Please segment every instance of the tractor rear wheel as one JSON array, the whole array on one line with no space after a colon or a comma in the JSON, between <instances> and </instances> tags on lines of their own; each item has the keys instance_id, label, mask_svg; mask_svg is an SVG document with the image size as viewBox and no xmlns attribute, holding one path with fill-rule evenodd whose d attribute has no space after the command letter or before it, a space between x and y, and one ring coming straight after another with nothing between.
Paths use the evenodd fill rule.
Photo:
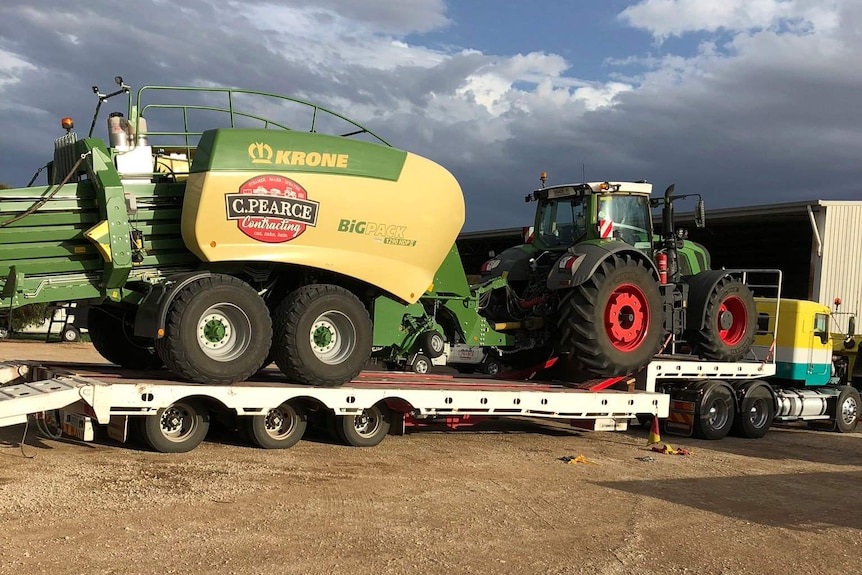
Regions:
<instances>
[{"instance_id":1,"label":"tractor rear wheel","mask_svg":"<svg viewBox=\"0 0 862 575\"><path fill-rule=\"evenodd\" d=\"M162 366L163 362L156 353L153 339L134 336L133 311L116 306L91 306L87 312L88 334L96 350L107 360L122 367L129 369L156 369Z\"/></svg>"},{"instance_id":2,"label":"tractor rear wheel","mask_svg":"<svg viewBox=\"0 0 862 575\"><path fill-rule=\"evenodd\" d=\"M704 322L700 330L692 334L691 339L696 353L702 357L712 360L734 362L744 358L753 345L756 332L757 313L754 298L748 287L739 280L726 277L714 287L707 301Z\"/></svg>"},{"instance_id":3,"label":"tractor rear wheel","mask_svg":"<svg viewBox=\"0 0 862 575\"><path fill-rule=\"evenodd\" d=\"M339 286L326 284L314 284L301 287L286 297L276 310L275 315L273 344L271 352L279 368L290 380L305 384L328 386L340 386L356 377L365 366L371 355L372 333L371 323L367 310L359 299L351 292Z\"/></svg>"},{"instance_id":4,"label":"tractor rear wheel","mask_svg":"<svg viewBox=\"0 0 862 575\"><path fill-rule=\"evenodd\" d=\"M243 381L259 370L268 352L271 340L271 322L268 310L263 300L253 288L240 279L225 275L212 275L193 282L182 289L169 306L164 337L156 340L157 350L168 368L191 381L210 384L227 384Z\"/></svg>"},{"instance_id":5,"label":"tractor rear wheel","mask_svg":"<svg viewBox=\"0 0 862 575\"><path fill-rule=\"evenodd\" d=\"M561 337L562 353L569 353L569 361L578 364L586 371L599 376L619 376L633 372L649 363L659 348L662 338L661 300L657 281L643 263L627 255L614 255L605 260L586 282L568 291L562 298L558 326Z\"/></svg>"}]
</instances>

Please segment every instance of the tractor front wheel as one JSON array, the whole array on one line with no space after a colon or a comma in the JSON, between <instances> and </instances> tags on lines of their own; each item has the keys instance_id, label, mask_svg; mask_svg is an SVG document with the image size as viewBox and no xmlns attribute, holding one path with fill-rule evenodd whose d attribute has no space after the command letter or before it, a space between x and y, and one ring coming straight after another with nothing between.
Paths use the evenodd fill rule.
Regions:
<instances>
[{"instance_id":1,"label":"tractor front wheel","mask_svg":"<svg viewBox=\"0 0 862 575\"><path fill-rule=\"evenodd\" d=\"M715 286L707 300L704 322L699 331L693 333L690 338L697 353L706 359L731 362L738 361L744 358L753 345L756 332L757 313L754 298L748 287L739 280L726 277Z\"/></svg>"},{"instance_id":2,"label":"tractor front wheel","mask_svg":"<svg viewBox=\"0 0 862 575\"><path fill-rule=\"evenodd\" d=\"M643 263L627 255L615 255L606 259L586 282L568 291L561 300L558 326L561 336L561 352L569 354L569 361L578 364L588 372L601 376L627 375L649 363L659 348L662 338L661 300L657 281Z\"/></svg>"}]
</instances>

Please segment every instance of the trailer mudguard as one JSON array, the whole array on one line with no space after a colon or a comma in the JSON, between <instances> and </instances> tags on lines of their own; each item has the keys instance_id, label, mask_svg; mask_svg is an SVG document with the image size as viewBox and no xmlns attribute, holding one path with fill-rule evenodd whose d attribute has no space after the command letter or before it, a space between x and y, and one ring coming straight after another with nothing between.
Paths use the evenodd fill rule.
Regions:
<instances>
[{"instance_id":1,"label":"trailer mudguard","mask_svg":"<svg viewBox=\"0 0 862 575\"><path fill-rule=\"evenodd\" d=\"M213 275L208 271L197 271L178 274L169 277L166 281L152 286L148 292L142 299L138 307L135 318L134 336L157 339L163 335L168 309L179 291L189 284L199 279Z\"/></svg>"},{"instance_id":2,"label":"trailer mudguard","mask_svg":"<svg viewBox=\"0 0 862 575\"><path fill-rule=\"evenodd\" d=\"M642 252L633 248L629 244L619 241L611 241L598 244L587 243L577 245L569 249L558 261L553 267L548 275L547 284L548 289L555 290L570 288L580 285L592 277L602 262L612 255L621 255L628 254L633 258L644 263L648 269L652 271L654 277L658 278L658 271L653 261ZM577 259L567 268L567 258L575 257Z\"/></svg>"}]
</instances>

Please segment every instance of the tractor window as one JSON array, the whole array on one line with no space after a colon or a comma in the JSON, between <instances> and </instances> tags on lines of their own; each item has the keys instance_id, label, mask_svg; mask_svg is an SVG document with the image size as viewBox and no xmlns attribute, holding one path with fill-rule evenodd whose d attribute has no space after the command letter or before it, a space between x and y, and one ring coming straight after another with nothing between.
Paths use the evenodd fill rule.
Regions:
<instances>
[{"instance_id":1,"label":"tractor window","mask_svg":"<svg viewBox=\"0 0 862 575\"><path fill-rule=\"evenodd\" d=\"M571 246L586 232L585 211L587 201L584 197L578 196L547 202L540 208L541 214L537 236L546 247Z\"/></svg>"},{"instance_id":2,"label":"tractor window","mask_svg":"<svg viewBox=\"0 0 862 575\"><path fill-rule=\"evenodd\" d=\"M649 248L651 240L651 227L649 198L645 195L604 194L598 198L598 218L600 222L610 220L612 235L636 247L640 247L644 244Z\"/></svg>"}]
</instances>

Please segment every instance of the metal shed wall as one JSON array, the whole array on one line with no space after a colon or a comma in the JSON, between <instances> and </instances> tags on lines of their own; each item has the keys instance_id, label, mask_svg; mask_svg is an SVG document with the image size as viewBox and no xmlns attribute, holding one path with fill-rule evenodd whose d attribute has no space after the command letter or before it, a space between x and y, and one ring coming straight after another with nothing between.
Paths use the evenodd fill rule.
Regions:
<instances>
[{"instance_id":1,"label":"metal shed wall","mask_svg":"<svg viewBox=\"0 0 862 575\"><path fill-rule=\"evenodd\" d=\"M815 215L815 219L822 246L821 254L818 258L816 236L812 248L813 291L812 299L833 308L834 298L841 298L842 302L838 312L852 312L858 316L862 311L862 202L841 202L819 201L817 205L819 209ZM849 316L840 314L835 317L837 325L842 333L846 333Z\"/></svg>"}]
</instances>

